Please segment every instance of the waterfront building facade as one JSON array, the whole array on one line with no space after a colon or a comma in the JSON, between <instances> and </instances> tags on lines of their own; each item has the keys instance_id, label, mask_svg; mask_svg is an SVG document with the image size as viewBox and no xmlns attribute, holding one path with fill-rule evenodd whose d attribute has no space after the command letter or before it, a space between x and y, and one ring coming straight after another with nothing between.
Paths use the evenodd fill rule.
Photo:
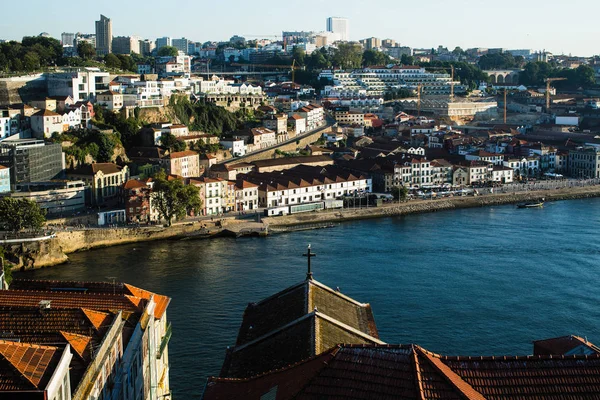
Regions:
<instances>
[{"instance_id":1,"label":"waterfront building facade","mask_svg":"<svg viewBox=\"0 0 600 400\"><path fill-rule=\"evenodd\" d=\"M571 177L582 179L583 178L589 179L590 178L600 178L600 150L596 147L581 147L574 150L570 150L568 156L568 172Z\"/></svg>"},{"instance_id":2,"label":"waterfront building facade","mask_svg":"<svg viewBox=\"0 0 600 400\"><path fill-rule=\"evenodd\" d=\"M46 143L42 140L28 139L20 139L0 142L0 165L10 168L10 172L11 184L31 182L41 182L48 181L59 178L63 175L64 167L64 155L62 151L62 147L60 143Z\"/></svg>"},{"instance_id":3,"label":"waterfront building facade","mask_svg":"<svg viewBox=\"0 0 600 400\"><path fill-rule=\"evenodd\" d=\"M71 282L14 280L8 290L0 290L0 319L6 332L11 331L10 338L0 340L0 361L8 359L26 379L20 379L14 372L4 375L5 363L0 362L0 376L15 378L11 386L0 385L0 397L14 398L65 399L81 400L94 399L159 400L170 398L169 365L168 345L171 335L171 326L165 313L171 299L124 283L92 282ZM28 365L27 360L39 360ZM9 346L23 346L19 350ZM42 347L52 343L48 348Z\"/></svg>"},{"instance_id":4,"label":"waterfront building facade","mask_svg":"<svg viewBox=\"0 0 600 400\"><path fill-rule=\"evenodd\" d=\"M114 205L122 202L122 189L124 184L129 178L129 170L128 166L120 166L113 163L94 163L90 165L84 165L76 169L67 172L67 176L72 179L78 179L84 181L89 187L89 191L86 199L86 203L96 206L105 205Z\"/></svg>"},{"instance_id":5,"label":"waterfront building facade","mask_svg":"<svg viewBox=\"0 0 600 400\"><path fill-rule=\"evenodd\" d=\"M38 182L17 184L15 191L9 194L10 198L21 199L26 199L34 202L50 216L66 215L85 210L86 206L86 193L89 189L83 180L72 181L56 180L58 181Z\"/></svg>"}]
</instances>

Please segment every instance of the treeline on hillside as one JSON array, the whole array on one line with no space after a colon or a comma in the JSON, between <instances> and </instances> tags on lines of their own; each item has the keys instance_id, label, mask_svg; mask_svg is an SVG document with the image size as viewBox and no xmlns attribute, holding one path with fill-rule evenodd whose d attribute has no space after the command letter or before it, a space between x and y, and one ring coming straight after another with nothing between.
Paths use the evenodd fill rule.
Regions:
<instances>
[{"instance_id":1,"label":"treeline on hillside","mask_svg":"<svg viewBox=\"0 0 600 400\"><path fill-rule=\"evenodd\" d=\"M223 132L228 132L243 128L246 122L252 119L251 111L242 109L233 113L217 105L200 101L193 105L186 96L172 96L170 100L170 105L178 119L184 124L188 126L191 131L201 131L214 135L221 136Z\"/></svg>"},{"instance_id":2,"label":"treeline on hillside","mask_svg":"<svg viewBox=\"0 0 600 400\"><path fill-rule=\"evenodd\" d=\"M24 37L22 42L11 41L0 44L0 71L5 72L31 72L47 66L55 65L59 65L62 59L63 53L62 46L59 41L53 38L43 37Z\"/></svg>"},{"instance_id":3,"label":"treeline on hillside","mask_svg":"<svg viewBox=\"0 0 600 400\"><path fill-rule=\"evenodd\" d=\"M84 42L79 44L78 49L79 57L66 57L63 53L63 47L57 39L39 36L37 37L24 37L22 42L12 41L0 43L0 72L8 73L31 72L42 70L49 67L61 66L84 67L105 67L113 69L137 72L137 63L142 62L154 63L152 57L143 57L135 53L128 55L121 55L109 54L101 58L96 58L96 52L91 44Z\"/></svg>"},{"instance_id":4,"label":"treeline on hillside","mask_svg":"<svg viewBox=\"0 0 600 400\"><path fill-rule=\"evenodd\" d=\"M496 53L494 54L487 54L483 55L479 58L478 63L479 67L484 70L491 70L506 69L521 68L525 65L526 61L523 56L514 56L510 53Z\"/></svg>"},{"instance_id":5,"label":"treeline on hillside","mask_svg":"<svg viewBox=\"0 0 600 400\"><path fill-rule=\"evenodd\" d=\"M596 85L595 76L595 72L593 68L587 65L580 65L578 68L572 69L559 68L549 63L543 62L531 62L526 65L520 75L520 83L527 86L544 86L547 78L566 78L566 80L551 83L555 88L566 90L575 90L581 88L588 89Z\"/></svg>"}]
</instances>

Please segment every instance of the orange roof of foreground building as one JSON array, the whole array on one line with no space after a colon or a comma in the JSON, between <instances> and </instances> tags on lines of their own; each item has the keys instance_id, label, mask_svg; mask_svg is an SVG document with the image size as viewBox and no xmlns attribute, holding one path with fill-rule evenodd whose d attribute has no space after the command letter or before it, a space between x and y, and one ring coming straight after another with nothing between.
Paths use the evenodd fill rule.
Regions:
<instances>
[{"instance_id":1,"label":"orange roof of foreground building","mask_svg":"<svg viewBox=\"0 0 600 400\"><path fill-rule=\"evenodd\" d=\"M19 391L33 391L44 390L60 360L61 352L57 347L49 346L44 346L0 340L0 392Z\"/></svg>"}]
</instances>

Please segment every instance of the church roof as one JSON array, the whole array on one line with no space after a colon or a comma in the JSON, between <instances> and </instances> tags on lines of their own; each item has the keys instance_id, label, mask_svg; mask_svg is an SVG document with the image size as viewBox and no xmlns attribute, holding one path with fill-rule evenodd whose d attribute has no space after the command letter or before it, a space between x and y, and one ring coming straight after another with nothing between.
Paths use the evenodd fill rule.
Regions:
<instances>
[{"instance_id":1,"label":"church roof","mask_svg":"<svg viewBox=\"0 0 600 400\"><path fill-rule=\"evenodd\" d=\"M382 343L379 337L370 305L358 302L329 287L312 279L307 279L259 302L249 304L245 311L235 347L229 350L221 372L222 376L238 377L254 375L271 369L275 366L282 367L320 353L339 343Z\"/></svg>"}]
</instances>

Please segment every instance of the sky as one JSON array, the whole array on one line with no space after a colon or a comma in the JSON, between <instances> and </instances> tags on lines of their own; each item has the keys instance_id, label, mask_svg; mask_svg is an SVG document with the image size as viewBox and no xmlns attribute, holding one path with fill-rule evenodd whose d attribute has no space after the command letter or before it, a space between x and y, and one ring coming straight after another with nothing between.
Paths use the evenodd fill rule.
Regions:
<instances>
[{"instance_id":1,"label":"sky","mask_svg":"<svg viewBox=\"0 0 600 400\"><path fill-rule=\"evenodd\" d=\"M225 40L236 34L251 39L268 35L280 35L283 30L325 31L326 17L333 16L349 18L350 24L350 40L357 40L369 37L390 38L404 45L416 48L429 48L441 45L452 49L458 46L464 49L475 47L541 50L545 49L555 54L570 54L584 56L599 54L597 17L600 13L600 3L596 0L506 0L493 2L489 0L405 0L398 1L368 0L313 0L309 2L296 1L234 0L211 1L201 0L182 0L170 2L163 0L146 0L142 3L124 0L105 0L97 2L70 3L65 6L52 6L45 0L9 1L2 6L4 15L15 18L0 18L0 39L20 40L24 37L46 32L59 39L61 32L95 33L94 22L102 13L113 20L113 36L137 35L150 39L165 36L177 38L184 37L194 41Z\"/></svg>"}]
</instances>

